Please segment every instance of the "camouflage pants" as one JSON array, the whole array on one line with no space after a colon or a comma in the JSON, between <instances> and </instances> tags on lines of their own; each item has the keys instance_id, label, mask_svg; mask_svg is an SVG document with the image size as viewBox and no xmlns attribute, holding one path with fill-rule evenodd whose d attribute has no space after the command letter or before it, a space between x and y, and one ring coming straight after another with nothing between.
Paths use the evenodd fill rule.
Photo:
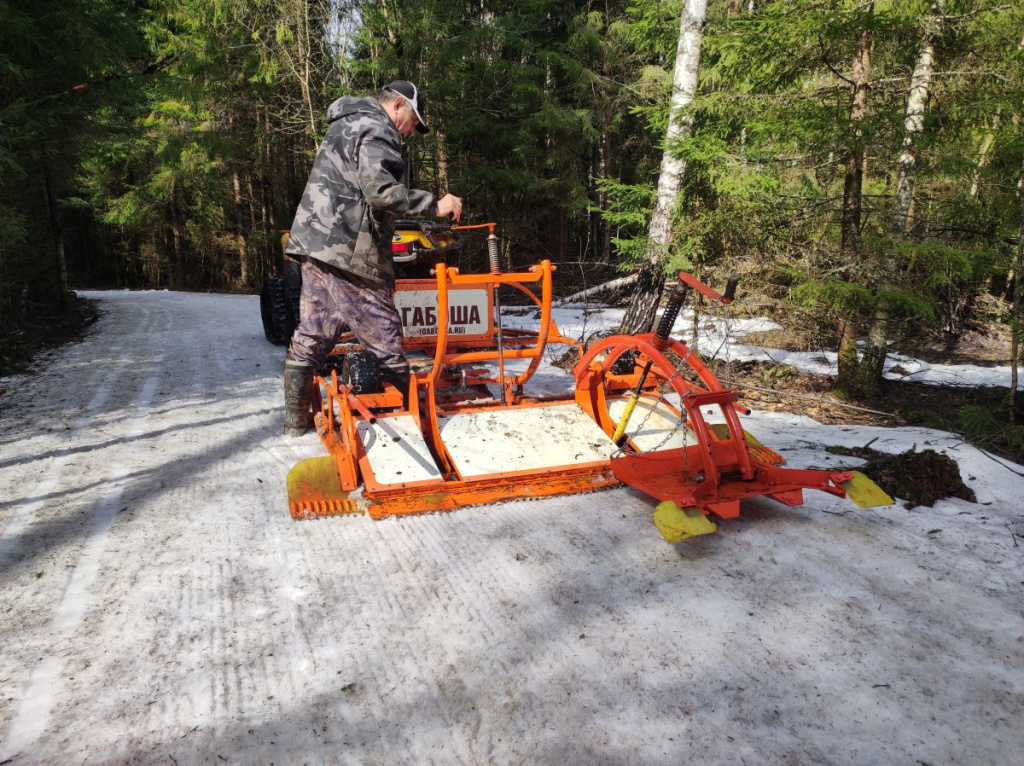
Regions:
<instances>
[{"instance_id":1,"label":"camouflage pants","mask_svg":"<svg viewBox=\"0 0 1024 766\"><path fill-rule=\"evenodd\" d=\"M382 365L402 374L410 369L402 347L402 324L394 302L392 286L383 283L373 282L340 271L314 258L304 257L302 261L302 285L300 303L300 322L293 335L286 358L296 361L309 361L318 367L323 363L341 335L346 324L364 348L374 353Z\"/></svg>"}]
</instances>

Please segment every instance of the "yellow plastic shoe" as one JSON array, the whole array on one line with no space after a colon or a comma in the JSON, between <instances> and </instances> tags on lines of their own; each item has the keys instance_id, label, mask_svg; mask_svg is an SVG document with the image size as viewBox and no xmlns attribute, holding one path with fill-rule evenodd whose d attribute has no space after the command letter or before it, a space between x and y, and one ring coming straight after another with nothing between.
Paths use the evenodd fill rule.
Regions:
<instances>
[{"instance_id":1,"label":"yellow plastic shoe","mask_svg":"<svg viewBox=\"0 0 1024 766\"><path fill-rule=\"evenodd\" d=\"M668 543L674 544L696 536L713 533L718 527L695 507L681 508L673 501L663 501L656 507L654 514L654 522L659 531Z\"/></svg>"},{"instance_id":2,"label":"yellow plastic shoe","mask_svg":"<svg viewBox=\"0 0 1024 766\"><path fill-rule=\"evenodd\" d=\"M853 477L849 480L840 484L841 488L846 492L848 498L860 508L880 507L893 504L894 500L871 479L859 471L852 471Z\"/></svg>"},{"instance_id":3,"label":"yellow plastic shoe","mask_svg":"<svg viewBox=\"0 0 1024 766\"><path fill-rule=\"evenodd\" d=\"M349 498L349 493L342 489L335 458L327 456L306 459L294 465L287 475L287 486L290 512L293 519L298 519L363 512L359 503Z\"/></svg>"}]
</instances>

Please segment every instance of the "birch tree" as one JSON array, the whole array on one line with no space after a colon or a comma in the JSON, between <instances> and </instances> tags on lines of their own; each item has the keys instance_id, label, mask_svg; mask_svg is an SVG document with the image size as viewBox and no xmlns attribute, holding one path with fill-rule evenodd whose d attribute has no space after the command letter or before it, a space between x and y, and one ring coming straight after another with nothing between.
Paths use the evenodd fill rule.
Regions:
<instances>
[{"instance_id":1,"label":"birch tree","mask_svg":"<svg viewBox=\"0 0 1024 766\"><path fill-rule=\"evenodd\" d=\"M843 254L851 261L856 258L860 239L863 197L863 180L866 149L862 124L867 115L871 80L871 31L866 25L858 31L858 46L853 63L852 74L849 80L851 88L851 103L849 115L851 133L847 154L842 209L841 232L841 245ZM874 4L869 2L867 12L870 17Z\"/></svg>"},{"instance_id":2,"label":"birch tree","mask_svg":"<svg viewBox=\"0 0 1024 766\"><path fill-rule=\"evenodd\" d=\"M912 77L907 100L902 148L899 156L895 198L890 223L893 233L899 236L906 232L912 224L910 212L916 176L917 147L916 142L917 136L923 131L925 111L930 98L935 52L935 42L941 30L946 10L946 0L936 0L925 22L921 42Z\"/></svg>"},{"instance_id":3,"label":"birch tree","mask_svg":"<svg viewBox=\"0 0 1024 766\"><path fill-rule=\"evenodd\" d=\"M921 41L912 76L906 103L903 140L897 163L897 177L894 203L889 222L890 230L895 238L901 239L912 225L910 215L916 178L917 138L924 128L925 111L929 100L935 55L935 42L941 30L946 6L945 0L936 0L924 22ZM875 392L881 384L887 352L889 329L892 316L885 295L894 289L897 271L894 255L881 257L874 272L880 295L870 319L864 350L855 385L851 387L849 374L840 376L840 387L863 392ZM855 346L850 346L850 337L844 337L844 360L848 367L854 364Z\"/></svg>"},{"instance_id":4,"label":"birch tree","mask_svg":"<svg viewBox=\"0 0 1024 766\"><path fill-rule=\"evenodd\" d=\"M686 161L678 155L676 148L680 140L690 135L693 123L684 110L693 101L698 82L701 49L708 0L686 0L682 10L670 105L671 109L662 158L655 205L649 226L646 259L641 267L636 288L622 323L622 333L648 332L653 325L664 282L662 266L672 242L672 224L686 170Z\"/></svg>"}]
</instances>

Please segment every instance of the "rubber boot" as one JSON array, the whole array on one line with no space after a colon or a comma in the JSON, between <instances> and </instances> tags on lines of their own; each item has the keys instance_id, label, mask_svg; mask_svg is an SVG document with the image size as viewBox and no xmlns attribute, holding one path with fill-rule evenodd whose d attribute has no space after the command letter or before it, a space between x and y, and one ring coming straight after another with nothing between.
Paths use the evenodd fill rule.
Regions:
<instances>
[{"instance_id":1,"label":"rubber boot","mask_svg":"<svg viewBox=\"0 0 1024 766\"><path fill-rule=\"evenodd\" d=\"M284 371L284 387L285 411L284 434L290 437L300 437L307 431L311 421L310 402L312 383L315 366L309 362L286 360Z\"/></svg>"},{"instance_id":2,"label":"rubber boot","mask_svg":"<svg viewBox=\"0 0 1024 766\"><path fill-rule=\"evenodd\" d=\"M403 401L403 409L407 411L409 410L410 373L408 369L404 371L396 371L382 365L380 369L382 380L392 384L402 393Z\"/></svg>"}]
</instances>

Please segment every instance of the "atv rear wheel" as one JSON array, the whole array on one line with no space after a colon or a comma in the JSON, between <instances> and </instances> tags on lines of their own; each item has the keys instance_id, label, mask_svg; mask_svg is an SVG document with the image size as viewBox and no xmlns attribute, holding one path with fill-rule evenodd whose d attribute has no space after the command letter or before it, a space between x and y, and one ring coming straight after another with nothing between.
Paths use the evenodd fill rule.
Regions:
<instances>
[{"instance_id":1,"label":"atv rear wheel","mask_svg":"<svg viewBox=\"0 0 1024 766\"><path fill-rule=\"evenodd\" d=\"M298 298L291 293L299 291L290 289L286 286L281 276L266 277L260 297L261 317L266 339L277 346L289 343L297 323Z\"/></svg>"},{"instance_id":2,"label":"atv rear wheel","mask_svg":"<svg viewBox=\"0 0 1024 766\"><path fill-rule=\"evenodd\" d=\"M372 352L365 350L351 352L345 355L341 375L343 382L352 386L354 393L374 394L382 393L384 389L378 360Z\"/></svg>"}]
</instances>

